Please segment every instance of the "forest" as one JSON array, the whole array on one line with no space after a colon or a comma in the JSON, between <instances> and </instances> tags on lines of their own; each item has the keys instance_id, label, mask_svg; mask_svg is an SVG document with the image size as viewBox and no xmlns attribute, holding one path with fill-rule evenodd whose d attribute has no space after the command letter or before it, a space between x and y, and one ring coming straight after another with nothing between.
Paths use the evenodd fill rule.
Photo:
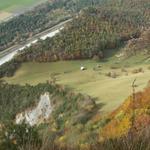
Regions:
<instances>
[{"instance_id":1,"label":"forest","mask_svg":"<svg viewBox=\"0 0 150 150\"><path fill-rule=\"evenodd\" d=\"M93 150L93 148L96 150L102 149L103 150L108 150L106 149L114 150L123 149L124 150L132 148L138 150L145 149L149 149L149 133L150 113L149 109L150 87L149 82L146 88L142 91L134 94L136 96L130 95L122 105L111 113L106 115L99 111L103 105L97 105L94 99L88 96L80 94L75 94L69 89L67 89L63 86L57 85L50 81L46 83L39 84L35 86L27 85L22 86L18 85L12 85L8 84L1 80L0 83L0 105L1 103L0 112L0 122L1 126L0 129L0 147L4 150L11 148L13 150L20 150L21 148L25 149L27 148L40 150L43 148L47 150L55 150L59 149L66 150ZM46 92L48 92L52 95L51 101L53 105L54 109L49 119L44 123L37 126L30 126L26 123L18 124L13 124L16 114L24 110L34 106L38 101L39 95ZM53 144L52 148L48 147ZM124 146L122 149L122 144Z\"/></svg>"},{"instance_id":2,"label":"forest","mask_svg":"<svg viewBox=\"0 0 150 150\"><path fill-rule=\"evenodd\" d=\"M115 4L111 5L111 3L106 4L101 7L90 7L81 11L79 15L58 35L50 40L50 38L44 41L39 42L38 44L28 49L20 56L23 61L37 61L42 62L62 60L78 59L91 58L96 57L100 58L104 57L105 53L105 49L112 49L116 48L120 46L127 41L131 39L138 38L141 33L143 28L149 27L149 8L145 8L147 0L144 6L139 3L139 9L136 8L138 5L134 8L134 5L132 8L132 3L130 4L128 9L124 2L116 8Z\"/></svg>"},{"instance_id":3,"label":"forest","mask_svg":"<svg viewBox=\"0 0 150 150\"><path fill-rule=\"evenodd\" d=\"M53 38L50 38L44 41L39 42L37 45L31 47L31 48L27 49L21 54L18 56L24 61L32 61L45 62L61 60L84 59L97 57L98 59L105 57L105 49L114 49L121 46L125 42L133 38L136 38L140 36L142 26L147 26L148 24L146 17L144 16L142 12L132 12L124 10L115 10L115 8L91 8L91 7L81 12L82 14L73 20L60 34Z\"/></svg>"},{"instance_id":4,"label":"forest","mask_svg":"<svg viewBox=\"0 0 150 150\"><path fill-rule=\"evenodd\" d=\"M150 136L150 80L145 88L141 91L136 92L138 85L143 83L129 85L131 92L121 105L116 109L108 113L102 111L104 104L101 99L98 102L97 99L81 93L73 91L69 86L55 84L57 80L54 75L58 74L59 80L59 72L51 73L45 83L40 83L35 85L23 84L10 84L1 79L6 76L13 76L16 70L25 62L51 62L63 60L95 59L97 63L108 55L106 54L117 48L127 58L133 55L144 53L148 59L150 56L150 44L149 46L150 36L149 24L150 18L150 9L149 0L70 0L53 0L37 7L32 11L28 12L0 25L0 51L18 42L23 42L29 37L46 29L71 16L73 20L67 24L61 32L52 38L48 38L44 41L40 40L35 44L21 52L10 61L0 66L0 149L3 150L150 150L150 144L149 140ZM16 124L16 115L31 109L37 106L41 95L48 92L52 107L52 111L48 119L44 119L39 125L30 126L24 121L20 124ZM134 70L131 70L132 74L128 74L129 65L124 68L119 68L123 73L123 78L127 77L139 77L146 72L148 75L150 67L146 69L140 68L133 64ZM97 67L99 76L102 72L101 68L106 66L96 63L90 69L82 70L77 65L77 72L81 72L89 78L93 78L93 75L88 76L87 71L96 73ZM110 79L116 68L116 63L110 61L111 65L103 75L104 75L102 87L106 82L106 78ZM125 84L118 81L116 90L122 86L125 90ZM41 76L43 74L38 74L38 81ZM111 106L114 101L109 99ZM112 80L117 80L117 77L112 77ZM90 82L94 85L92 81L86 80L86 82ZM62 74L67 74L65 69ZM108 88L113 88L111 84ZM96 78L95 82L100 79ZM110 94L108 90L106 94Z\"/></svg>"},{"instance_id":5,"label":"forest","mask_svg":"<svg viewBox=\"0 0 150 150\"><path fill-rule=\"evenodd\" d=\"M20 65L21 62L31 61L42 62L48 62L62 60L90 59L100 60L104 58L106 49L111 51L112 49L121 48L125 45L124 51L127 56L134 53L134 43L133 46L129 48L129 43L133 43L134 41L142 36L143 40L143 48L147 50L147 53L149 53L149 29L146 29L149 27L150 13L149 9L148 0L142 1L140 0L136 1L137 5L134 5L135 2L129 0L127 4L125 1L108 1L101 6L91 6L84 9L76 16L75 15L72 22L65 26L61 33L52 38L48 38L42 42L42 40L21 52L20 54L11 61L4 65L0 66L0 77L13 75L15 71ZM137 48L138 51L141 48Z\"/></svg>"},{"instance_id":6,"label":"forest","mask_svg":"<svg viewBox=\"0 0 150 150\"><path fill-rule=\"evenodd\" d=\"M32 132L36 134L33 140L35 143L35 139L40 139L42 135L36 136L42 132L39 131L47 132L47 129L49 129L47 136L51 138L51 136L55 138L60 136L65 132L65 128L71 129L80 124L84 126L98 110L99 107L96 104L93 98L81 94L77 94L73 93L70 89L68 89L63 86L57 85L51 81L47 81L46 83L42 83L35 86L27 85L22 86L18 85L12 85L4 82L1 79L0 84L0 125L2 125L0 128L0 148L4 148L6 150L6 148L10 147L15 150L18 149L21 144L25 144L22 140L30 140L27 138L23 139L24 136L20 137L24 132L26 128L31 131L30 135L34 136ZM46 92L50 93L51 98L51 102L54 109L49 119L38 127L35 126L31 127L26 124L16 125L14 123L16 115L21 112L34 106L38 103L40 95ZM6 136L1 129L4 127L4 131L9 133L14 132L16 140L16 145L14 142L14 138L8 140ZM16 134L14 131L15 128ZM10 125L11 122L11 127ZM24 133L27 134L29 133Z\"/></svg>"},{"instance_id":7,"label":"forest","mask_svg":"<svg viewBox=\"0 0 150 150\"><path fill-rule=\"evenodd\" d=\"M56 1L49 1L39 6L38 6L33 10L20 15L8 21L1 24L0 25L0 51L1 51L15 44L19 43L23 43L27 40L26 39L31 37L36 34L45 30L57 24L62 21L66 20L76 13L80 11L81 8L88 6L92 4L92 0L87 1L83 0L78 1L78 0L72 1L74 0L58 0ZM96 0L94 4L98 4L99 2L100 1Z\"/></svg>"}]
</instances>

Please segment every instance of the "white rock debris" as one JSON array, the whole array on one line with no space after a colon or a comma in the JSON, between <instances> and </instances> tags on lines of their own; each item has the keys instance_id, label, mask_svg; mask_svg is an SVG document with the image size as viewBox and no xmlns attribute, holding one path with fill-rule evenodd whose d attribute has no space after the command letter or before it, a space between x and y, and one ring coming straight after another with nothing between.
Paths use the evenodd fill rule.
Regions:
<instances>
[{"instance_id":1,"label":"white rock debris","mask_svg":"<svg viewBox=\"0 0 150 150\"><path fill-rule=\"evenodd\" d=\"M35 125L39 124L43 122L49 118L52 111L52 107L50 101L50 97L48 93L43 94L45 95L41 95L40 100L37 106L32 109L28 110L25 110L27 111L21 113L16 116L16 124L19 124L23 122L24 121L30 125L32 126Z\"/></svg>"}]
</instances>

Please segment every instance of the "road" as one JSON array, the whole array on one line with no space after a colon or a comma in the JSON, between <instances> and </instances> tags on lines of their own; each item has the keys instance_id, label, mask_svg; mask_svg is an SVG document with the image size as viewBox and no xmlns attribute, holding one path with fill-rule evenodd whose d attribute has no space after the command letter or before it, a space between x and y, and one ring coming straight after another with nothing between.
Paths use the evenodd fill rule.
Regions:
<instances>
[{"instance_id":1,"label":"road","mask_svg":"<svg viewBox=\"0 0 150 150\"><path fill-rule=\"evenodd\" d=\"M23 50L27 47L29 47L37 42L38 42L39 39L44 40L49 37L53 37L54 36L60 32L60 30L62 30L65 24L71 21L73 19L69 19L67 20L62 22L49 29L46 30L38 34L37 34L31 38L27 39L25 43L23 44L18 44L11 47L1 52L0 53L0 65L4 64L4 63L9 61L19 52L17 51L21 51Z\"/></svg>"}]
</instances>

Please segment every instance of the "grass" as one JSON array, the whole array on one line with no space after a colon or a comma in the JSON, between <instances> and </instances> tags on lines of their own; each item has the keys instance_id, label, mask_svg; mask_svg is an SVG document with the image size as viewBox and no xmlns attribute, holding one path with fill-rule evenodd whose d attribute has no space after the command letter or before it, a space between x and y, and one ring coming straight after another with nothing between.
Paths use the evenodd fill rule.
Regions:
<instances>
[{"instance_id":1,"label":"grass","mask_svg":"<svg viewBox=\"0 0 150 150\"><path fill-rule=\"evenodd\" d=\"M27 7L35 4L39 2L42 2L42 0L0 0L0 11L15 11L13 10L18 9L26 6Z\"/></svg>"},{"instance_id":2,"label":"grass","mask_svg":"<svg viewBox=\"0 0 150 150\"><path fill-rule=\"evenodd\" d=\"M8 19L16 15L17 14L23 13L24 11L28 10L33 7L47 0L0 0L0 22Z\"/></svg>"},{"instance_id":3,"label":"grass","mask_svg":"<svg viewBox=\"0 0 150 150\"><path fill-rule=\"evenodd\" d=\"M7 82L15 84L26 84L26 83L35 85L36 84L50 79L50 75L55 73L56 81L57 83L65 85L73 89L74 91L83 93L97 98L97 103L104 103L103 112L109 112L113 110L119 106L132 92L131 85L134 79L137 78L137 86L136 90L142 90L150 79L150 70L148 70L148 64L144 63L143 58L139 58L142 60L142 65L138 58L137 60L132 58L125 61L116 62L112 57L108 62L108 60L101 62L96 62L92 60L72 61L67 61L48 63L24 63L14 76L10 78L4 78ZM112 71L120 75L116 78L107 77L105 74ZM141 73L133 74L132 71L136 68L140 68L138 67L142 67L145 73ZM99 65L103 66L99 70L95 71L92 69L99 64ZM82 65L83 65L88 69L84 71L80 71L80 66ZM128 75L120 70L125 66L127 71L128 71ZM117 66L117 69L111 69L112 65Z\"/></svg>"},{"instance_id":4,"label":"grass","mask_svg":"<svg viewBox=\"0 0 150 150\"><path fill-rule=\"evenodd\" d=\"M7 18L10 18L8 17L12 16L12 14L8 12L2 11L4 12L0 12L0 22Z\"/></svg>"}]
</instances>

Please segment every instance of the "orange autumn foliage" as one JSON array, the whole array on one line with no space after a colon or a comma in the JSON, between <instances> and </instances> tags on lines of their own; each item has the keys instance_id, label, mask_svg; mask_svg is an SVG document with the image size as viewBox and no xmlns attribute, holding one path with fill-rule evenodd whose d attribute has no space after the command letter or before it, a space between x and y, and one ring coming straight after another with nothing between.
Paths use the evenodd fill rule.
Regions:
<instances>
[{"instance_id":1,"label":"orange autumn foliage","mask_svg":"<svg viewBox=\"0 0 150 150\"><path fill-rule=\"evenodd\" d=\"M125 134L132 128L135 128L137 132L138 131L149 126L150 122L150 87L147 87L141 92L136 93L135 96L134 101L132 95L128 97L122 105L117 109L110 114L109 117L112 120L107 124L105 125L101 131L100 136L106 138L114 138L119 137ZM132 117L134 116L134 120L131 119L133 119Z\"/></svg>"},{"instance_id":2,"label":"orange autumn foliage","mask_svg":"<svg viewBox=\"0 0 150 150\"><path fill-rule=\"evenodd\" d=\"M116 119L112 120L109 124L104 127L101 134L104 138L114 138L122 136L122 135L127 133L129 128L130 128L131 123L130 122L130 118L126 117L125 117L120 121Z\"/></svg>"}]
</instances>

